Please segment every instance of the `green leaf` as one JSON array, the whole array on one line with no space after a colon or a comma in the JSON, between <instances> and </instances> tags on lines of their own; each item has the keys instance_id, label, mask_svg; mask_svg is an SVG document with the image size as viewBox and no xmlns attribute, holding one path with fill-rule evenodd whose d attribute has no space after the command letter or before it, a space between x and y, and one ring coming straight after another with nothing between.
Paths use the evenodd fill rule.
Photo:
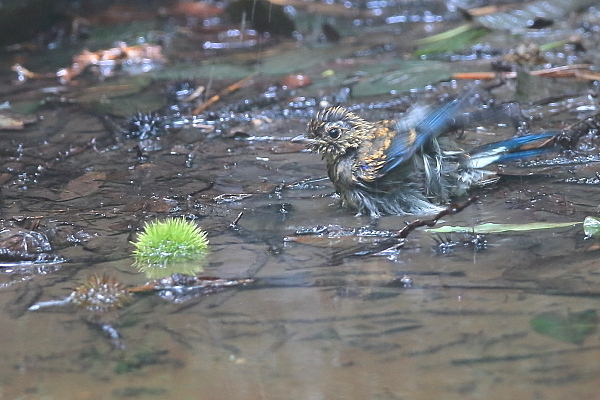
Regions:
<instances>
[{"instance_id":1,"label":"green leaf","mask_svg":"<svg viewBox=\"0 0 600 400\"><path fill-rule=\"evenodd\" d=\"M591 216L589 216L584 219L583 226L584 231L585 235L589 237L593 237L600 236L600 218L595 217Z\"/></svg>"},{"instance_id":2,"label":"green leaf","mask_svg":"<svg viewBox=\"0 0 600 400\"><path fill-rule=\"evenodd\" d=\"M467 24L461 25L455 28L450 29L435 35L430 36L417 40L415 44L422 45L429 44L451 39L459 35L469 31L473 29L473 24Z\"/></svg>"},{"instance_id":3,"label":"green leaf","mask_svg":"<svg viewBox=\"0 0 600 400\"><path fill-rule=\"evenodd\" d=\"M216 56L204 62L197 63L181 62L173 62L168 67L154 72L154 78L159 79L180 79L182 75L189 79L233 79L238 80L254 73L270 76L277 76L297 72L303 72L337 58L347 57L348 53L362 48L357 46L346 47L340 46L332 48L297 48L289 49L282 46L273 48L269 53L260 53L260 56L243 54Z\"/></svg>"},{"instance_id":4,"label":"green leaf","mask_svg":"<svg viewBox=\"0 0 600 400\"><path fill-rule=\"evenodd\" d=\"M598 324L598 318L596 310L587 310L577 313L569 313L565 316L555 312L548 312L539 314L533 317L530 321L530 325L534 331L542 335L547 336L565 342L580 344L584 341L586 337L595 332Z\"/></svg>"},{"instance_id":5,"label":"green leaf","mask_svg":"<svg viewBox=\"0 0 600 400\"><path fill-rule=\"evenodd\" d=\"M389 64L383 63L379 65L367 66L363 66L362 70L366 77L353 86L352 93L354 97L369 96L384 94L388 94L394 91L398 93L407 92L413 88L422 87L440 81L450 79L452 72L452 67L449 63L437 61L423 60L402 60L392 59Z\"/></svg>"},{"instance_id":6,"label":"green leaf","mask_svg":"<svg viewBox=\"0 0 600 400\"><path fill-rule=\"evenodd\" d=\"M535 222L537 223L519 224L508 224L486 223L470 227L452 226L444 226L437 228L426 229L426 231L436 233L468 232L483 233L518 232L545 229L552 229L572 226L582 223L580 222L564 222L560 223L542 222Z\"/></svg>"},{"instance_id":7,"label":"green leaf","mask_svg":"<svg viewBox=\"0 0 600 400\"><path fill-rule=\"evenodd\" d=\"M491 32L487 29L470 25L464 25L434 36L428 37L417 42L417 43L422 45L416 50L415 55L420 56L433 53L441 53L458 51L466 48L472 43L481 37Z\"/></svg>"},{"instance_id":8,"label":"green leaf","mask_svg":"<svg viewBox=\"0 0 600 400\"><path fill-rule=\"evenodd\" d=\"M537 1L525 2L517 7L489 14L474 17L474 21L483 26L491 30L506 30L514 33L526 31L532 22L539 18L544 18L550 20L560 20L566 16L576 11L586 9L598 3L597 0L539 0Z\"/></svg>"}]
</instances>

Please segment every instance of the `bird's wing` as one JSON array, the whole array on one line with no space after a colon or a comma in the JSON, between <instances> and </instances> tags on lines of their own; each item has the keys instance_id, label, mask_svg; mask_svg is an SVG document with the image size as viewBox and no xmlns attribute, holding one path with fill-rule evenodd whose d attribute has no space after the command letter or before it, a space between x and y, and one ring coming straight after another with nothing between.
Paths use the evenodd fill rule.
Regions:
<instances>
[{"instance_id":1,"label":"bird's wing","mask_svg":"<svg viewBox=\"0 0 600 400\"><path fill-rule=\"evenodd\" d=\"M428 106L415 108L402 118L395 122L393 129L396 133L384 153L385 159L385 163L379 168L378 175L382 176L410 159L420 148L428 143L433 139L444 133L456 128L457 122L457 116L464 110L469 96L463 95L454 100L440 106L434 107Z\"/></svg>"}]
</instances>

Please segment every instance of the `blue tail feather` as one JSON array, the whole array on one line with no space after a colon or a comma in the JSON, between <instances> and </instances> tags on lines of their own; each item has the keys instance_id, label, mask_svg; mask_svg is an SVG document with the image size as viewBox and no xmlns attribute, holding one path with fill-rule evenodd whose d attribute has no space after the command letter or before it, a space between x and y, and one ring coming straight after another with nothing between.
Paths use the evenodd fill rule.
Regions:
<instances>
[{"instance_id":1,"label":"blue tail feather","mask_svg":"<svg viewBox=\"0 0 600 400\"><path fill-rule=\"evenodd\" d=\"M473 149L470 155L469 165L473 168L481 168L493 163L505 162L532 157L552 150L551 142L549 140L560 132L550 131L541 133L528 135L488 144ZM531 145L540 140L539 147L533 148L525 145Z\"/></svg>"}]
</instances>

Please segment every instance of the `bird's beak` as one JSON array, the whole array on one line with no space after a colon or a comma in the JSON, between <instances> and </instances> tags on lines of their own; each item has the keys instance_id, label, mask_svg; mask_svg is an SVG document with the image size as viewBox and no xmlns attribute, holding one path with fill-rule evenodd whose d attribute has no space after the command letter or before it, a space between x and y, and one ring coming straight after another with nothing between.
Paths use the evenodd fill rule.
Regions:
<instances>
[{"instance_id":1,"label":"bird's beak","mask_svg":"<svg viewBox=\"0 0 600 400\"><path fill-rule=\"evenodd\" d=\"M291 139L292 142L301 142L309 144L315 143L315 140L307 137L303 134L299 134Z\"/></svg>"}]
</instances>

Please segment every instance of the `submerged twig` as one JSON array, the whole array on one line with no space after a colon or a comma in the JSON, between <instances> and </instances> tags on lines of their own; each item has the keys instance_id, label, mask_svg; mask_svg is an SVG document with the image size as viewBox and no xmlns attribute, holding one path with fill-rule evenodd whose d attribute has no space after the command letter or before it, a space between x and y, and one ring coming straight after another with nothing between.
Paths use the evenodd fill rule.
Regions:
<instances>
[{"instance_id":1,"label":"submerged twig","mask_svg":"<svg viewBox=\"0 0 600 400\"><path fill-rule=\"evenodd\" d=\"M197 87L192 93L181 100L183 102L187 102L185 103L191 102L195 100L201 95L204 93L206 87L202 86Z\"/></svg>"},{"instance_id":2,"label":"submerged twig","mask_svg":"<svg viewBox=\"0 0 600 400\"><path fill-rule=\"evenodd\" d=\"M111 324L103 323L99 325L102 331L109 339L112 345L116 348L120 350L124 350L126 346L122 343L120 334Z\"/></svg>"},{"instance_id":3,"label":"submerged twig","mask_svg":"<svg viewBox=\"0 0 600 400\"><path fill-rule=\"evenodd\" d=\"M43 308L50 307L61 306L65 306L73 303L72 302L71 297L67 297L67 298L55 300L44 301L38 302L32 305L28 308L28 311L37 311Z\"/></svg>"},{"instance_id":4,"label":"submerged twig","mask_svg":"<svg viewBox=\"0 0 600 400\"><path fill-rule=\"evenodd\" d=\"M478 196L473 196L463 203L459 204L452 204L431 218L422 220L418 219L409 223L402 229L398 231L377 230L364 228L345 228L338 225L320 226L299 229L295 231L295 236L286 236L283 241L310 244L316 244L315 239L309 239L312 237L317 238L334 239L338 240L345 237L360 237L362 246L367 242L363 239L372 238L376 240L376 246L372 246L368 249L360 248L345 249L337 253L336 257L344 258L350 256L368 256L372 255L390 257L394 257L402 246L404 246L406 237L415 229L424 226L433 227L442 217L460 212L473 203L478 200Z\"/></svg>"},{"instance_id":5,"label":"submerged twig","mask_svg":"<svg viewBox=\"0 0 600 400\"><path fill-rule=\"evenodd\" d=\"M144 293L155 292L160 297L174 303L182 303L190 299L201 296L213 294L232 287L240 286L244 286L254 282L255 280L251 278L233 279L224 279L216 277L212 277L182 274L173 274L169 276L161 279L150 281L143 285L129 288L129 292L134 293Z\"/></svg>"},{"instance_id":6,"label":"submerged twig","mask_svg":"<svg viewBox=\"0 0 600 400\"><path fill-rule=\"evenodd\" d=\"M413 221L409 223L394 236L394 237L402 239L406 238L412 231L419 227L427 226L432 227L443 217L447 215L452 215L460 212L478 200L480 198L477 196L471 196L468 200L461 204L455 203L450 204L447 208L441 211L437 214L431 218L423 220L419 219Z\"/></svg>"},{"instance_id":7,"label":"submerged twig","mask_svg":"<svg viewBox=\"0 0 600 400\"><path fill-rule=\"evenodd\" d=\"M600 129L600 112L599 112L580 120L575 123L570 125L562 130L556 137L556 142L567 148L572 148L575 143L583 136L587 135L591 131Z\"/></svg>"},{"instance_id":8,"label":"submerged twig","mask_svg":"<svg viewBox=\"0 0 600 400\"><path fill-rule=\"evenodd\" d=\"M42 74L38 73L35 73L31 71L17 63L11 67L11 70L17 73L17 80L20 82L24 82L30 79L48 79L55 78L57 74L51 73Z\"/></svg>"},{"instance_id":9,"label":"submerged twig","mask_svg":"<svg viewBox=\"0 0 600 400\"><path fill-rule=\"evenodd\" d=\"M230 228L235 229L239 228L238 227L238 223L242 217L243 216L243 212L240 212L237 216L232 222L230 225Z\"/></svg>"},{"instance_id":10,"label":"submerged twig","mask_svg":"<svg viewBox=\"0 0 600 400\"><path fill-rule=\"evenodd\" d=\"M190 196L194 196L202 192L207 191L213 188L215 184L215 182L213 181L209 181L206 185L188 194Z\"/></svg>"},{"instance_id":11,"label":"submerged twig","mask_svg":"<svg viewBox=\"0 0 600 400\"><path fill-rule=\"evenodd\" d=\"M96 318L83 320L92 328L100 330L104 336L108 339L110 343L115 349L120 350L125 350L126 348L125 344L121 341L121 336L118 331L111 323L105 322L101 320Z\"/></svg>"},{"instance_id":12,"label":"submerged twig","mask_svg":"<svg viewBox=\"0 0 600 400\"><path fill-rule=\"evenodd\" d=\"M165 290L183 290L184 288L191 289L204 289L207 294L225 288L248 284L254 282L253 278L234 279L225 279L217 277L180 274L173 274L164 278L147 282L142 285L128 288L129 293L151 292Z\"/></svg>"},{"instance_id":13,"label":"submerged twig","mask_svg":"<svg viewBox=\"0 0 600 400\"><path fill-rule=\"evenodd\" d=\"M215 95L210 98L205 102L201 104L193 110L192 115L196 115L207 109L210 106L221 99L223 97L243 87L253 78L255 74L252 74L236 82L222 90L221 92Z\"/></svg>"},{"instance_id":14,"label":"submerged twig","mask_svg":"<svg viewBox=\"0 0 600 400\"><path fill-rule=\"evenodd\" d=\"M591 70L591 65L587 64L574 64L572 65L561 66L524 72L530 75L553 78L566 78L570 77L589 80L600 80L600 75ZM506 79L516 79L519 72L515 71L501 72L477 71L471 72L459 72L452 74L452 79L467 80L490 80L499 78Z\"/></svg>"}]
</instances>

